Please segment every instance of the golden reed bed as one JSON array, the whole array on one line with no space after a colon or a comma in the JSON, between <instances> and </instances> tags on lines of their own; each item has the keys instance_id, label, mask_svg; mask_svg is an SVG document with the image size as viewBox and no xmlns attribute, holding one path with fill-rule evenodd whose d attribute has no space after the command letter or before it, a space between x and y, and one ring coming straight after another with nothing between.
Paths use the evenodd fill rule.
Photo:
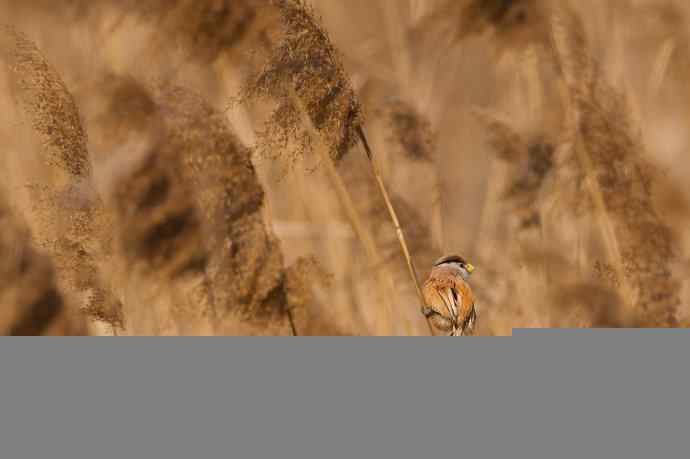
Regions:
<instances>
[{"instance_id":1,"label":"golden reed bed","mask_svg":"<svg viewBox=\"0 0 690 459\"><path fill-rule=\"evenodd\" d=\"M690 322L687 285L690 106L689 7L682 1L632 0L553 2L546 0L446 0L352 1L328 0L24 1L0 0L1 118L0 235L0 334L203 335L424 335L437 332L422 314L422 283L438 257L459 252L478 268L470 281L479 311L474 335L505 335L516 327L686 327Z\"/></svg>"}]
</instances>

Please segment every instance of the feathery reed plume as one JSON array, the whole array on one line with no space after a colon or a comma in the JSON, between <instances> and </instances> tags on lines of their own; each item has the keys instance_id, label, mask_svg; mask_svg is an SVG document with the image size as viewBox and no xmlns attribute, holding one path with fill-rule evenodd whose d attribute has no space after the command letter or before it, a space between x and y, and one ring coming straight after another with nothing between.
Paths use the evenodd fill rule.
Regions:
<instances>
[{"instance_id":1,"label":"feathery reed plume","mask_svg":"<svg viewBox=\"0 0 690 459\"><path fill-rule=\"evenodd\" d=\"M49 163L57 166L76 178L90 176L91 168L85 133L82 127L80 116L73 97L58 74L48 63L35 44L22 34L7 26L3 26L0 30L2 55L6 58L13 77L17 97L33 128L41 135L45 149L46 158Z\"/></svg>"},{"instance_id":2,"label":"feathery reed plume","mask_svg":"<svg viewBox=\"0 0 690 459\"><path fill-rule=\"evenodd\" d=\"M338 170L334 161L330 154L330 149L324 138L320 136L299 99L293 91L292 100L302 118L302 122L307 130L307 140L316 144L315 149L350 224L364 248L370 268L375 274L379 297L378 301L383 307L379 309L378 325L382 333L386 334L390 332L389 320L392 315L392 303L394 295L394 287L393 282L385 266L385 260L373 236L366 226L352 195L352 191L346 184ZM343 167L347 174L353 170L349 167ZM341 165L349 159L347 156L341 159Z\"/></svg>"},{"instance_id":3,"label":"feathery reed plume","mask_svg":"<svg viewBox=\"0 0 690 459\"><path fill-rule=\"evenodd\" d=\"M363 128L361 109L341 62L340 58L327 33L316 17L314 11L302 0L273 0L281 13L285 34L283 41L277 48L260 74L244 92L243 99L267 96L276 98L280 104L271 117L265 136L264 148L274 149L286 146L290 140L297 141L299 154L309 150L312 138L310 132L312 126L330 148L331 160L340 161L358 141L362 144L395 229L422 307L423 297L416 270L406 243L403 231ZM311 125L306 127L302 121L304 111L308 117Z\"/></svg>"},{"instance_id":4,"label":"feathery reed plume","mask_svg":"<svg viewBox=\"0 0 690 459\"><path fill-rule=\"evenodd\" d=\"M96 86L96 90L84 98L91 104L86 107L94 122L89 126L90 140L93 146L94 160L95 164L106 163L114 157L121 147L137 140L143 150L149 148L160 139L162 122L158 107L149 90L132 77L126 77L113 74L109 74L104 76Z\"/></svg>"},{"instance_id":5,"label":"feathery reed plume","mask_svg":"<svg viewBox=\"0 0 690 459\"><path fill-rule=\"evenodd\" d=\"M72 0L58 9L51 0L35 0L31 2L22 2L11 0L11 12L34 19L39 14L68 26L77 23L107 25L95 38L95 48L101 49L117 38L119 30L133 25L149 27L153 34L147 42L147 55L157 58L173 50L183 52L182 61L175 70L191 64L210 63L226 53L236 60L246 59L245 48L270 46L270 38L277 25L277 13L267 0Z\"/></svg>"},{"instance_id":6,"label":"feathery reed plume","mask_svg":"<svg viewBox=\"0 0 690 459\"><path fill-rule=\"evenodd\" d=\"M524 248L522 261L533 276L541 273L547 275L547 282L533 306L539 308L540 315L547 318L546 325L552 328L616 328L639 327L644 319L635 311L628 311L615 285L604 283L595 269L583 276L578 273L578 268L566 258L560 249L544 248L542 242L539 247L530 245Z\"/></svg>"},{"instance_id":7,"label":"feathery reed plume","mask_svg":"<svg viewBox=\"0 0 690 459\"><path fill-rule=\"evenodd\" d=\"M84 310L93 314L98 320L105 319L112 324L118 323L118 302L102 284L96 262L99 250L95 235L101 222L102 210L92 182L92 170L85 131L82 125L79 111L72 95L59 75L46 60L34 43L18 32L8 27L2 27L2 53L7 58L12 82L19 105L42 140L42 147L49 166L54 166L67 173L67 183L32 185L34 210L41 227L35 231L38 242L50 252L57 267L57 274L61 287L67 292L87 295Z\"/></svg>"},{"instance_id":8,"label":"feathery reed plume","mask_svg":"<svg viewBox=\"0 0 690 459\"><path fill-rule=\"evenodd\" d=\"M141 151L151 147L157 138L160 121L157 116L157 108L145 89L132 79L108 75L98 83L96 93L89 93L86 100L98 108L87 106L87 114L91 108L92 123L89 125L90 139L95 164L96 182L102 195L112 196L114 183L130 172L132 168L141 158ZM115 243L120 239L112 231L117 228L117 216L111 207L98 211L99 222L94 231L94 238L99 241L98 262L101 272L101 285L106 281L111 282L115 274L113 268L119 263L113 252ZM95 290L90 296L84 311L97 320L109 324L115 331L124 329L129 318L125 317L124 305L122 299L118 298L108 289L102 287ZM128 155L118 154L128 149Z\"/></svg>"},{"instance_id":9,"label":"feathery reed plume","mask_svg":"<svg viewBox=\"0 0 690 459\"><path fill-rule=\"evenodd\" d=\"M153 54L159 54L171 48L171 43L174 47L184 50L186 57L198 62L212 62L224 53L239 51L249 43L258 43L264 46L268 45L268 38L277 21L275 11L269 4L269 0L105 0L101 3L108 3L121 17L110 30L111 34L121 25L128 16L132 16L155 28L156 35L151 42ZM86 4L85 8L96 10L95 5Z\"/></svg>"},{"instance_id":10,"label":"feathery reed plume","mask_svg":"<svg viewBox=\"0 0 690 459\"><path fill-rule=\"evenodd\" d=\"M263 220L264 192L251 161L251 151L242 144L229 127L224 115L214 109L196 93L179 87L161 88L158 99L164 110L171 130L169 140L183 155L185 181L197 196L197 204L201 210L204 222L209 229L210 274L219 315L234 314L244 320L262 322L287 318L293 334L299 334L292 311L307 301L299 299L307 290L295 288L290 289L280 244Z\"/></svg>"},{"instance_id":11,"label":"feathery reed plume","mask_svg":"<svg viewBox=\"0 0 690 459\"><path fill-rule=\"evenodd\" d=\"M205 250L200 218L189 193L182 183L182 178L175 161L174 151L167 150L165 145L156 145L131 175L116 186L115 195L118 214L120 218L122 242L125 254L132 259L143 262L150 271L174 278L188 274L204 272L207 256Z\"/></svg>"},{"instance_id":12,"label":"feathery reed plume","mask_svg":"<svg viewBox=\"0 0 690 459\"><path fill-rule=\"evenodd\" d=\"M362 123L361 109L337 53L327 33L317 19L312 9L302 0L271 0L280 11L284 33L284 39L271 54L267 63L251 85L245 89L242 99L272 97L280 102L271 117L262 136L264 147L262 152L271 157L277 149L282 149L290 141L297 142L302 154L311 149L309 137L301 127L301 116L291 97L293 91L304 106L315 128L328 142L331 147L331 155L334 160L340 160L357 141L357 129Z\"/></svg>"},{"instance_id":13,"label":"feathery reed plume","mask_svg":"<svg viewBox=\"0 0 690 459\"><path fill-rule=\"evenodd\" d=\"M450 37L451 43L458 43L470 37L487 33L491 33L499 40L495 43L499 48L524 46L534 43L548 43L548 21L549 3L541 0L470 0L462 2L455 0L447 0L432 10L416 24L411 32L417 36L434 32L445 43L446 37Z\"/></svg>"},{"instance_id":14,"label":"feathery reed plume","mask_svg":"<svg viewBox=\"0 0 690 459\"><path fill-rule=\"evenodd\" d=\"M506 121L505 117L498 114L487 111L476 110L474 114L480 122L484 125L489 136L489 142L497 158L509 163L516 163L521 161L528 156L528 148L523 136L519 133Z\"/></svg>"},{"instance_id":15,"label":"feathery reed plume","mask_svg":"<svg viewBox=\"0 0 690 459\"><path fill-rule=\"evenodd\" d=\"M185 186L176 157L177 152L162 141L146 152L144 159L127 175L116 181L112 198L115 204L119 242L124 258L137 276L139 271L152 285L160 285L175 292L167 311L158 313L159 326L170 318L174 333L192 334L207 334L212 332L214 313L212 299L208 297L205 270L208 258L201 218L189 188ZM126 320L132 320L136 311L130 311L131 318L125 316ZM125 304L125 310L129 311L135 305Z\"/></svg>"},{"instance_id":16,"label":"feathery reed plume","mask_svg":"<svg viewBox=\"0 0 690 459\"><path fill-rule=\"evenodd\" d=\"M173 40L178 40L197 59L212 61L225 51L231 50L249 41L256 41L266 33L272 25L274 14L268 7L268 0L177 0L171 11L167 1L160 10L165 16L162 28Z\"/></svg>"},{"instance_id":17,"label":"feathery reed plume","mask_svg":"<svg viewBox=\"0 0 690 459\"><path fill-rule=\"evenodd\" d=\"M523 294L520 287L527 280L516 279L515 266L524 264L525 251L520 249L524 243L539 235L542 225L542 201L540 197L551 170L550 159L542 158L542 143L532 143L502 115L489 110L474 110L474 115L486 132L489 146L493 150L496 160L488 186L487 207L482 224L483 231L490 233L487 243L478 245L478 253L492 268L473 281L473 287L481 295L483 306L487 306L487 316L483 322L494 332L503 328L510 330L517 326L516 322L533 326L531 319L542 319L539 325L546 325L542 318L551 312L551 302L544 304L545 296L544 287L550 292L550 285L538 285L541 264L530 272L529 285L539 286L541 295L538 299L529 297L530 292ZM512 317L512 322L506 327L504 317ZM504 239L501 234L510 236Z\"/></svg>"},{"instance_id":18,"label":"feathery reed plume","mask_svg":"<svg viewBox=\"0 0 690 459\"><path fill-rule=\"evenodd\" d=\"M0 196L0 306L0 335L24 336L68 334L82 335L87 333L81 317L73 317L65 304L56 284L52 265L48 257L38 253L32 246L29 233Z\"/></svg>"},{"instance_id":19,"label":"feathery reed plume","mask_svg":"<svg viewBox=\"0 0 690 459\"><path fill-rule=\"evenodd\" d=\"M189 273L204 271L207 258L204 248L201 219L189 189L184 186L183 175L182 153L168 138L173 134L163 127L159 137L147 147L143 157L127 177L118 183L114 191L118 214L121 219L123 248L128 255L145 263L151 271L173 278ZM153 112L145 112L155 106L152 99L135 101L145 114L156 117L160 115L155 107ZM165 124L161 115L155 122L144 121L144 125L158 129L157 123Z\"/></svg>"},{"instance_id":20,"label":"feathery reed plume","mask_svg":"<svg viewBox=\"0 0 690 459\"><path fill-rule=\"evenodd\" d=\"M460 39L473 34L477 34L492 29L499 35L509 35L519 29L525 31L538 28L542 14L540 0L472 0L464 6L460 15L460 26L458 30L458 38Z\"/></svg>"},{"instance_id":21,"label":"feathery reed plume","mask_svg":"<svg viewBox=\"0 0 690 459\"><path fill-rule=\"evenodd\" d=\"M516 209L521 216L520 226L524 228L541 225L540 213L535 204L539 202L539 198L545 183L549 178L554 168L554 158L555 148L550 142L542 138L537 138L528 143L527 156L521 166L521 172L506 192L506 198L514 202Z\"/></svg>"},{"instance_id":22,"label":"feathery reed plume","mask_svg":"<svg viewBox=\"0 0 690 459\"><path fill-rule=\"evenodd\" d=\"M327 287L331 287L330 275L322 267L315 257L299 258L294 264L287 268L285 286L288 304L293 312L289 317L294 334L300 334L310 336L336 336L345 335L345 332L338 327L336 318L328 316L331 308L329 304L325 304L326 308L316 308L318 301L317 296L314 291L314 285L318 284Z\"/></svg>"},{"instance_id":23,"label":"feathery reed plume","mask_svg":"<svg viewBox=\"0 0 690 459\"><path fill-rule=\"evenodd\" d=\"M590 54L586 38L580 22L570 14L560 13L553 21L553 33L556 52L568 92L568 103L571 111L570 120L575 153L599 214L616 273L616 281L623 286L628 307L638 308L645 316L644 325L652 327L676 326L676 311L680 303L680 285L672 273L675 250L670 229L660 218L652 203L651 189L654 179L653 168L646 159L643 146L634 131L626 99L609 85Z\"/></svg>"},{"instance_id":24,"label":"feathery reed plume","mask_svg":"<svg viewBox=\"0 0 690 459\"><path fill-rule=\"evenodd\" d=\"M215 110L199 96L182 88L163 88L158 100L165 110L171 127L169 140L180 152L184 167L184 181L196 194L199 207L203 213L203 218L209 222L213 283L220 313L226 313L238 308L244 318L255 318L285 312L273 309L276 304L270 299L282 284L282 255L277 241L265 228L262 213L264 193L250 159L250 151L242 145L229 128L223 115Z\"/></svg>"},{"instance_id":25,"label":"feathery reed plume","mask_svg":"<svg viewBox=\"0 0 690 459\"><path fill-rule=\"evenodd\" d=\"M384 104L383 113L387 135L386 141L391 151L399 157L412 161L407 168L414 172L414 177L427 188L423 188L422 196L431 198L431 206L426 199L423 205L430 207L430 214L420 214L419 218L426 218L431 220L431 236L436 249L443 250L445 245L443 210L444 201L442 185L437 163L436 138L430 120L411 103L396 98ZM425 164L426 168L417 166ZM419 188L413 191L419 193Z\"/></svg>"},{"instance_id":26,"label":"feathery reed plume","mask_svg":"<svg viewBox=\"0 0 690 459\"><path fill-rule=\"evenodd\" d=\"M386 119L390 134L388 140L391 145L396 145L398 153L410 159L428 162L433 162L433 145L434 135L431 127L431 123L425 118L410 104L399 100L395 100L388 104L384 110L384 118Z\"/></svg>"},{"instance_id":27,"label":"feathery reed plume","mask_svg":"<svg viewBox=\"0 0 690 459\"><path fill-rule=\"evenodd\" d=\"M541 203L540 196L543 192L544 186L555 171L555 145L543 134L534 136L531 140L526 139L523 135L518 132L502 117L486 111L475 113L480 121L485 125L489 138L489 142L497 157L509 166L507 187L502 194L503 199L510 203L512 215L517 219L515 226L518 230L541 226Z\"/></svg>"},{"instance_id":28,"label":"feathery reed plume","mask_svg":"<svg viewBox=\"0 0 690 459\"><path fill-rule=\"evenodd\" d=\"M590 282L574 282L569 284L561 283L551 286L548 302L553 306L553 310L560 313L558 316L551 313L550 328L637 328L646 326L641 317L637 317L634 313L627 312L624 307L618 291L613 287L604 285L599 281L595 280Z\"/></svg>"},{"instance_id":29,"label":"feathery reed plume","mask_svg":"<svg viewBox=\"0 0 690 459\"><path fill-rule=\"evenodd\" d=\"M123 330L125 326L125 322L122 302L114 296L111 290L103 286L102 281L99 277L98 282L93 289L85 305L82 309L88 316L99 322L109 325L115 335L119 330Z\"/></svg>"},{"instance_id":30,"label":"feathery reed plume","mask_svg":"<svg viewBox=\"0 0 690 459\"><path fill-rule=\"evenodd\" d=\"M99 85L99 94L92 96L99 104L94 110L92 132L96 169L102 194L106 197L110 231L115 230L111 252L104 254L109 261L104 268L116 281L114 287L122 297L123 318L127 332L138 334L152 333L149 327L159 327L161 332L177 334L209 334L213 332L214 306L206 273L208 258L205 227L192 190L185 181L183 152L175 141L165 113L148 90L133 79L110 76Z\"/></svg>"}]
</instances>

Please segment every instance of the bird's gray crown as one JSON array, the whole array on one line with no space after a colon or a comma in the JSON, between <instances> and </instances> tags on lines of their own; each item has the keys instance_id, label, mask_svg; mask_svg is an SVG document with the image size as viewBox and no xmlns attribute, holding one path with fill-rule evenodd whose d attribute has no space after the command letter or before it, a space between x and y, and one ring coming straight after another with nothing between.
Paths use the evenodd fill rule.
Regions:
<instances>
[{"instance_id":1,"label":"bird's gray crown","mask_svg":"<svg viewBox=\"0 0 690 459\"><path fill-rule=\"evenodd\" d=\"M464 265L467 263L463 257L456 255L451 255L449 256L443 257L436 261L434 265L435 267L450 263L458 263Z\"/></svg>"}]
</instances>

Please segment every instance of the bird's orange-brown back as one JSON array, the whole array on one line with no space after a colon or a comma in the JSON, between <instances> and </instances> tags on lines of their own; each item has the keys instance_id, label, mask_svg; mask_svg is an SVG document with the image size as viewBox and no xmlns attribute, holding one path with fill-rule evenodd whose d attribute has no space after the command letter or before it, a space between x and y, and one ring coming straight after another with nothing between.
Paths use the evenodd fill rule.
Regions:
<instances>
[{"instance_id":1,"label":"bird's orange-brown back","mask_svg":"<svg viewBox=\"0 0 690 459\"><path fill-rule=\"evenodd\" d=\"M430 304L428 306L444 314L445 301L443 291L449 289L455 292L457 299L458 319L461 323L465 321L473 311L475 299L471 289L468 283L458 274L457 270L451 266L440 266L433 269L429 277L424 286L424 296Z\"/></svg>"}]
</instances>

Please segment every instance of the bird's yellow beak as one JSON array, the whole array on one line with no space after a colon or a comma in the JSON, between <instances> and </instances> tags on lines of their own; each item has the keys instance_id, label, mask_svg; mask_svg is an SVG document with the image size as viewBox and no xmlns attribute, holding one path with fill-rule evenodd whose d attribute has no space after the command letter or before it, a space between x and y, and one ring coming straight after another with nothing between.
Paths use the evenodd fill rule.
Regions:
<instances>
[{"instance_id":1,"label":"bird's yellow beak","mask_svg":"<svg viewBox=\"0 0 690 459\"><path fill-rule=\"evenodd\" d=\"M465 267L468 273L472 274L475 270L475 267L472 265L468 263Z\"/></svg>"}]
</instances>

